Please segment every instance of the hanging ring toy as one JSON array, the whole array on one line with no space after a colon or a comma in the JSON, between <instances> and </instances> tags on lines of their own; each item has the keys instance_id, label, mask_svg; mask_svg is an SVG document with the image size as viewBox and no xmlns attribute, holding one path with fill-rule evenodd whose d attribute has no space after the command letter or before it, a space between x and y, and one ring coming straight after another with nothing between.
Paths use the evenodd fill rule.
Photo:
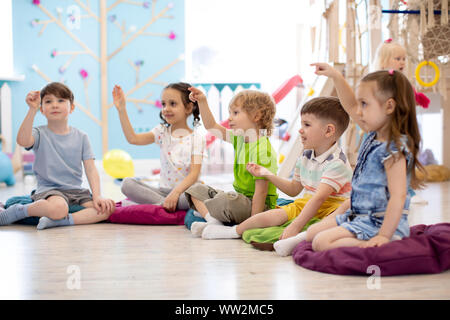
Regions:
<instances>
[{"instance_id":1,"label":"hanging ring toy","mask_svg":"<svg viewBox=\"0 0 450 320\"><path fill-rule=\"evenodd\" d=\"M430 61L422 61L417 67L415 71L415 76L417 81L421 86L426 87L431 87L435 85L438 81L440 77L440 72L438 67L434 62ZM435 78L430 82L424 82L420 77L420 71L423 66L428 65L430 66L434 69L435 73Z\"/></svg>"}]
</instances>

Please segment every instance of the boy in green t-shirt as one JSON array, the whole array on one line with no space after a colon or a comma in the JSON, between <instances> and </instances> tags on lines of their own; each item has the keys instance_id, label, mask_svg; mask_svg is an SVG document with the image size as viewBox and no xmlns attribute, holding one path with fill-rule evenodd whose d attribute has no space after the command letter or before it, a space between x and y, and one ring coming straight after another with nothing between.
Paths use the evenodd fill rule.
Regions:
<instances>
[{"instance_id":1,"label":"boy in green t-shirt","mask_svg":"<svg viewBox=\"0 0 450 320\"><path fill-rule=\"evenodd\" d=\"M248 172L246 168L247 163L252 162L257 163L276 175L277 169L276 153L272 147L268 138L273 128L273 119L275 115L275 104L271 96L266 93L253 90L245 90L240 92L231 100L229 108L229 118L230 130L224 127L216 122L209 108L206 97L200 90L192 87L190 96L191 100L198 103L205 128L218 138L231 143L235 151L234 164L234 179L233 186L235 191L225 192L200 183L193 184L185 193L191 208L196 210L207 222L194 222L191 226L191 232L197 236L201 236L203 230L207 224L222 224L222 222L239 223L256 214L275 207L277 198L276 187L266 179L261 177L255 177Z\"/></svg>"}]
</instances>

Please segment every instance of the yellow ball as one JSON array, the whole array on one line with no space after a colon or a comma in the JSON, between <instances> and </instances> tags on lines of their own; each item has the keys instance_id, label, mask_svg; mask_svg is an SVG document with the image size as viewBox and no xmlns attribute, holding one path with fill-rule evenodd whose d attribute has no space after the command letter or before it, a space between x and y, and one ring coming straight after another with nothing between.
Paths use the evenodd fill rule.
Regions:
<instances>
[{"instance_id":1,"label":"yellow ball","mask_svg":"<svg viewBox=\"0 0 450 320\"><path fill-rule=\"evenodd\" d=\"M134 165L131 156L126 152L122 150L118 149L114 149L109 151L104 155L103 162L103 167L106 173L112 177L118 179L122 179L126 177L132 177L135 175L134 170Z\"/></svg>"}]
</instances>

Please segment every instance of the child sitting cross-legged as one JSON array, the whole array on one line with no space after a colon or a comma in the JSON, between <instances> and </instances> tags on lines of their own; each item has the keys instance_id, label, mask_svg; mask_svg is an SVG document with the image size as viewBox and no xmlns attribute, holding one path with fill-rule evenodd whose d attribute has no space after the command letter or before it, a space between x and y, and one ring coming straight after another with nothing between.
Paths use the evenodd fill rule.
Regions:
<instances>
[{"instance_id":1,"label":"child sitting cross-legged","mask_svg":"<svg viewBox=\"0 0 450 320\"><path fill-rule=\"evenodd\" d=\"M272 130L275 111L275 104L271 96L266 93L254 90L244 90L236 94L231 101L229 107L229 118L230 130L224 127L216 122L209 108L206 97L199 89L192 87L190 96L191 100L198 103L205 128L221 139L232 144L235 152L234 157L234 179L233 186L235 191L225 192L200 183L193 184L185 193L192 209L196 210L207 222L194 222L191 226L192 235L201 236L207 224L221 224L225 222L234 224L239 223L254 215L275 207L277 198L276 187L266 179L252 176L246 169L246 164L250 161L256 162L272 172L277 172L276 154L272 147L268 138Z\"/></svg>"},{"instance_id":2,"label":"child sitting cross-legged","mask_svg":"<svg viewBox=\"0 0 450 320\"><path fill-rule=\"evenodd\" d=\"M35 161L33 165L33 171L37 179L37 187L31 196L33 202L29 204L14 204L0 214L0 226L8 225L28 217L41 217L37 226L38 230L54 227L95 223L106 220L115 209L115 201L101 197L99 174L94 161L95 157L90 145L88 135L76 128L68 125L69 116L75 109L73 92L66 85L56 82L47 84L41 91L31 91L26 98L29 109L19 129L17 136L17 143L29 150L33 149L35 156ZM34 120L39 110L47 120L47 125L33 127ZM83 167L91 190L82 187ZM70 215L69 207L77 205L85 208Z\"/></svg>"},{"instance_id":3,"label":"child sitting cross-legged","mask_svg":"<svg viewBox=\"0 0 450 320\"><path fill-rule=\"evenodd\" d=\"M349 124L349 117L342 107L338 99L333 97L320 97L309 100L301 109L301 127L299 131L304 149L296 164L293 179L289 180L277 176L261 166L251 163L247 164L247 169L253 176L264 177L289 196L296 196L305 188L304 196L290 204L257 214L237 225L231 227L216 225L208 225L201 236L205 239L234 238L240 238L245 230L256 228L262 228L281 225L292 219L292 221L282 234L281 239L291 239L278 249L284 251L282 255L290 254L293 247L304 238L304 234L298 235L303 228L313 217L322 218L336 210L349 197L352 172L350 164L338 144L338 140Z\"/></svg>"}]
</instances>

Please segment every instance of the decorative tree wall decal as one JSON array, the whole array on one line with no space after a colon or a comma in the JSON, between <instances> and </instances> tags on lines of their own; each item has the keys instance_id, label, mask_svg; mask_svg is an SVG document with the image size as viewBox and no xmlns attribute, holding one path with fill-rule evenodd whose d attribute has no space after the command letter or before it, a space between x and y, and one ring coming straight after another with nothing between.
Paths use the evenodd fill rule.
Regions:
<instances>
[{"instance_id":1,"label":"decorative tree wall decal","mask_svg":"<svg viewBox=\"0 0 450 320\"><path fill-rule=\"evenodd\" d=\"M58 70L61 75L65 72L76 58L82 55L88 55L99 63L100 91L100 98L101 110L99 119L93 114L89 101L87 88L91 79L88 70L83 69L79 71L81 81L83 81L87 108L75 100L77 107L101 128L102 136L102 155L108 151L108 110L113 107L113 103L108 103L108 64L116 55L141 36L166 37L171 40L176 39L176 34L171 30L166 33L147 31L150 27L162 19L170 19L175 18L168 12L175 6L171 2L158 12L156 12L156 0L146 1L117 0L108 7L107 0L99 0L99 9L98 15L93 11L89 1L74 0L74 5L70 7L67 21L63 22L63 10L58 7L55 15L50 12L40 0L33 0L33 3L50 19L41 21L36 18L30 23L34 26L42 25L38 35L43 33L49 25L54 24L59 28L80 47L81 51L59 51L55 48L51 52L52 57L64 55L70 56ZM160 100L150 100L152 93L147 94L144 98L135 98L131 95L147 84L155 84L161 86L168 84L156 78L184 59L181 55L142 81L139 81L139 69L144 60L135 60L140 62L134 65L136 76L136 85L125 93L127 101L133 103L139 111L143 111L140 104L151 105L161 108ZM140 28L132 26L127 29L125 20L120 24L117 20L117 16L113 14L108 15L111 10L121 4L140 6L150 11L150 19ZM72 30L78 26L82 19L94 19L99 23L100 45L99 56L87 44L77 37ZM108 22L120 29L122 35L120 45L110 53L107 52ZM31 68L45 80L49 82L54 81L34 64ZM81 11L87 13L82 16Z\"/></svg>"}]
</instances>

